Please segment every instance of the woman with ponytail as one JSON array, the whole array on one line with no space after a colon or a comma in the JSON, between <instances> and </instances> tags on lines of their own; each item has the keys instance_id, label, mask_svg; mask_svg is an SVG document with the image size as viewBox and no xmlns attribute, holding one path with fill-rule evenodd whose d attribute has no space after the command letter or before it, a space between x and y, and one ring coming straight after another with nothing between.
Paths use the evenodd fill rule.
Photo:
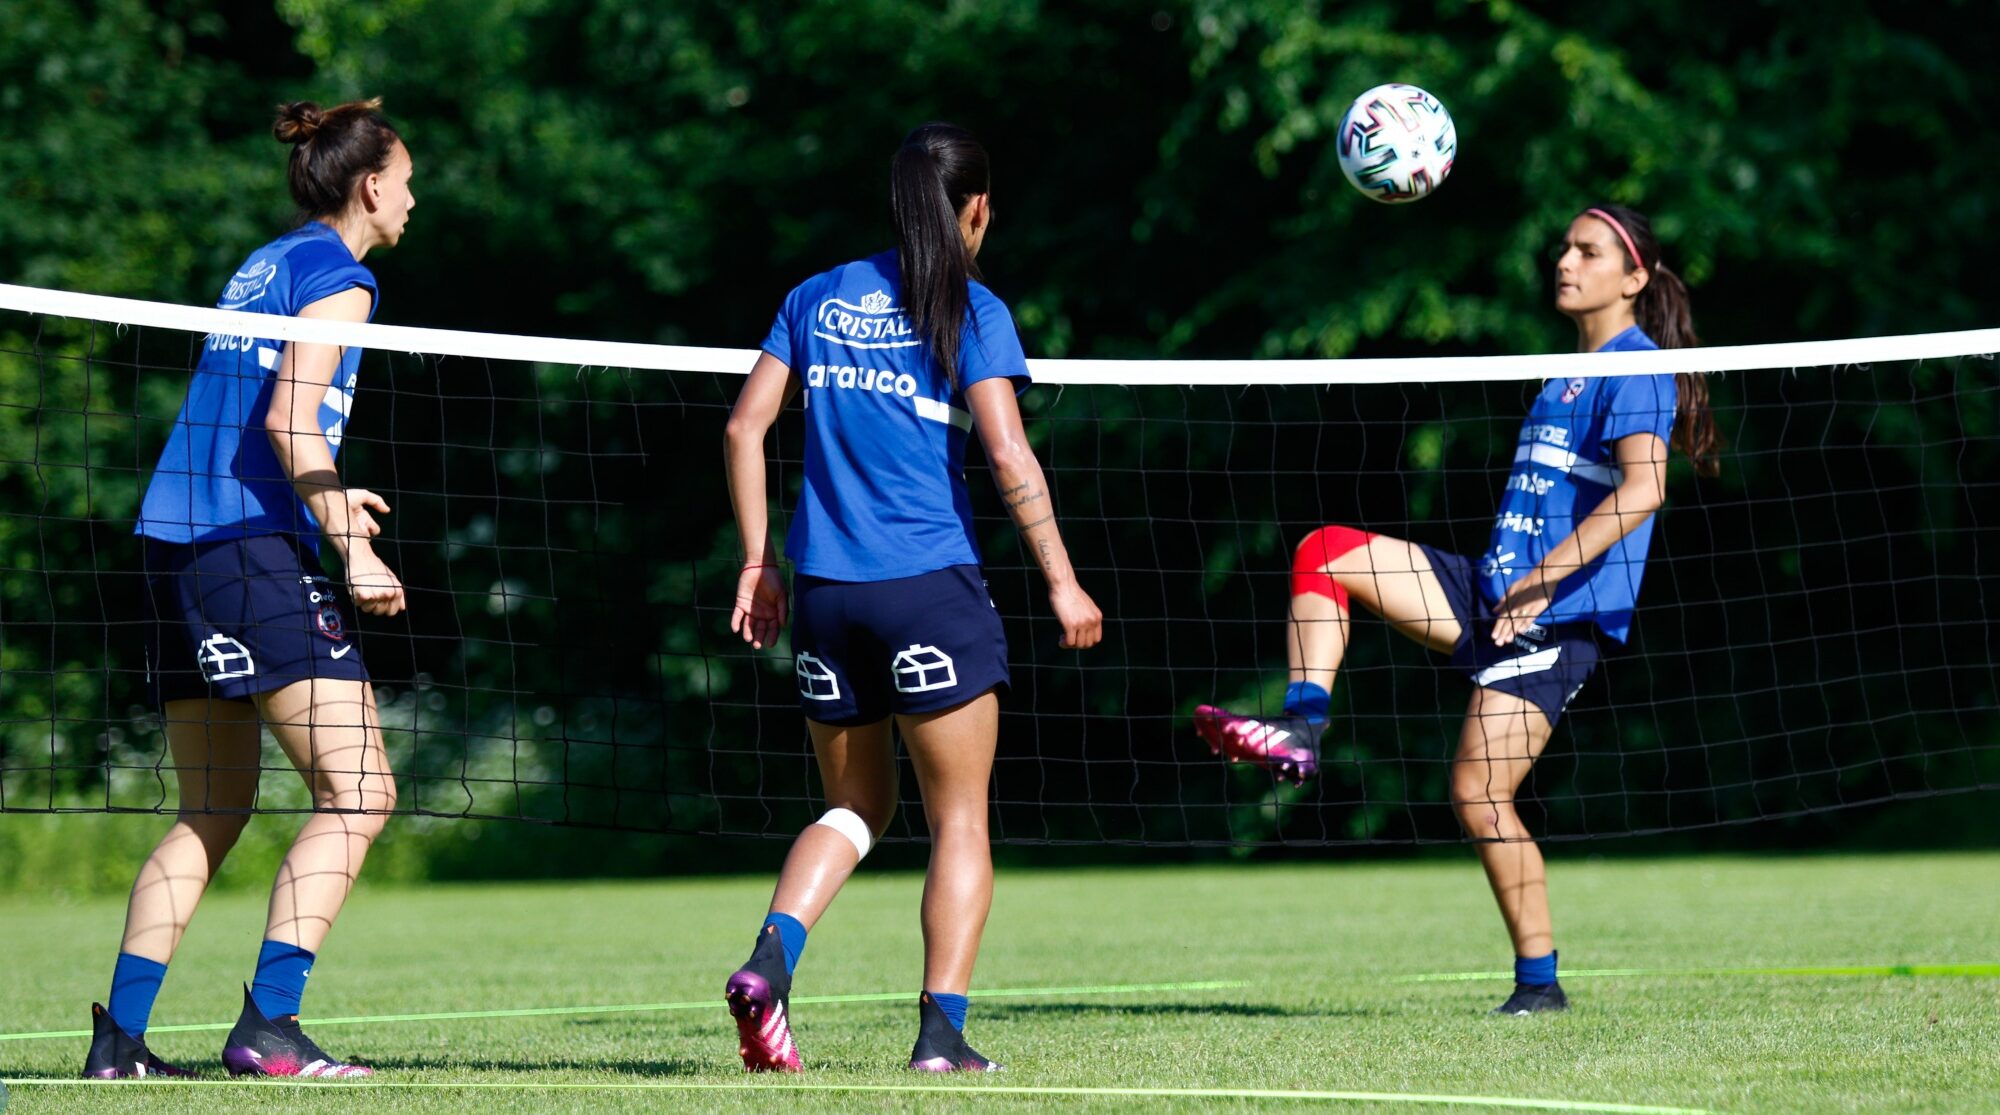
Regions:
<instances>
[{"instance_id":1,"label":"woman with ponytail","mask_svg":"<svg viewBox=\"0 0 2000 1115\"><path fill-rule=\"evenodd\" d=\"M1287 643L1291 682L1281 716L1253 718L1204 704L1196 712L1196 731L1219 756L1271 767L1282 778L1304 779L1317 771L1319 738L1328 724L1330 692L1348 644L1351 607L1356 604L1449 659L1475 684L1451 769L1451 796L1460 824L1478 851L1514 946L1516 987L1495 1013L1518 1016L1567 1008L1560 988L1543 859L1514 806L1514 795L1547 744L1560 715L1599 663L1601 636L1622 644L1629 632L1656 513L1663 504L1669 443L1691 459L1700 474L1714 476L1720 443L1702 377L1686 373L1550 379L1529 409L1486 552L1476 559L1339 524L1309 534L1295 552ZM1602 204L1583 211L1569 225L1555 262L1555 307L1576 324L1579 352L1609 352L1695 346L1686 286L1665 264L1647 219L1629 208Z\"/></svg>"},{"instance_id":2,"label":"woman with ponytail","mask_svg":"<svg viewBox=\"0 0 2000 1115\"><path fill-rule=\"evenodd\" d=\"M297 1018L308 974L396 797L369 674L341 608L342 587L320 573L322 539L338 556L346 594L365 613L388 616L405 609L404 586L372 547L388 505L374 492L345 484L334 463L354 410L360 349L263 339L247 324L245 335L210 335L143 500L139 521L152 611L147 673L164 720L181 802L175 822L142 866L133 888L107 1006L93 1005L93 1036L84 1075L97 1078L182 1074L150 1052L143 1040L155 996L204 890L244 828L257 798L261 731L267 727L308 785L314 807L279 868L253 978L221 1056L231 1075L342 1077L369 1075L369 1069L329 1057L301 1032ZM307 101L281 106L273 133L290 148L288 178L298 226L248 255L216 304L224 310L349 322L368 321L377 305L377 282L361 261L370 251L398 244L413 208L410 155L374 100L325 108Z\"/></svg>"},{"instance_id":3,"label":"woman with ponytail","mask_svg":"<svg viewBox=\"0 0 2000 1115\"><path fill-rule=\"evenodd\" d=\"M976 430L1005 504L1046 578L1063 648L1088 648L1101 639L1102 614L1076 581L1055 521L1049 489L1024 432L1016 398L1030 378L1010 311L979 280L976 261L992 219L988 154L969 132L936 122L910 132L891 161L891 205L898 247L809 278L787 296L727 424L725 461L743 556L731 628L755 648L774 645L789 613L799 694L829 807L793 844L751 956L725 986L747 1071L800 1071L788 1008L792 979L809 931L889 823L898 798L893 731L900 734L916 771L933 849L921 911L926 956L912 1069L987 1071L999 1067L969 1047L963 1033L970 979L992 894L987 793L997 741L999 697L1009 682L1004 633L982 578L963 466L966 440ZM804 482L784 548L796 581L789 596L768 522L766 435L788 401L804 393Z\"/></svg>"}]
</instances>

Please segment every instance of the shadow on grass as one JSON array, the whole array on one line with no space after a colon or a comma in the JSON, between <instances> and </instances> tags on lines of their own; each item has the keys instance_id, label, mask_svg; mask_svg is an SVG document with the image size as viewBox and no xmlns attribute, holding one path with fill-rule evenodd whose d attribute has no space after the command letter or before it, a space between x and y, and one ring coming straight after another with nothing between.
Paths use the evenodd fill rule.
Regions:
<instances>
[{"instance_id":1,"label":"shadow on grass","mask_svg":"<svg viewBox=\"0 0 2000 1115\"><path fill-rule=\"evenodd\" d=\"M1306 1018L1365 1017L1380 1013L1368 1010L1295 1008L1256 1003L1147 1003L1117 1004L1097 1002L1077 1002L1065 1003L1041 1002L1020 1004L978 1004L978 1014L984 1018L1059 1016L1074 1016L1087 1013L1101 1014L1166 1016L1171 1015Z\"/></svg>"},{"instance_id":2,"label":"shadow on grass","mask_svg":"<svg viewBox=\"0 0 2000 1115\"><path fill-rule=\"evenodd\" d=\"M713 1076L733 1066L717 1061L657 1060L575 1060L555 1059L540 1061L494 1059L370 1057L366 1063L378 1072L437 1072L442 1071L532 1073L555 1072L604 1073L653 1077Z\"/></svg>"}]
</instances>

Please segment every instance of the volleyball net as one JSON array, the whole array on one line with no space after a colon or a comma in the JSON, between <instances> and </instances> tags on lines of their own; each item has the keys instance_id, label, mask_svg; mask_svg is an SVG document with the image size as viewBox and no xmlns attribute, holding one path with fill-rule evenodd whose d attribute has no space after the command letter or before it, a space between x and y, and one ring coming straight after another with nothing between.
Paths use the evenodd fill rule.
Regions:
<instances>
[{"instance_id":1,"label":"volleyball net","mask_svg":"<svg viewBox=\"0 0 2000 1115\"><path fill-rule=\"evenodd\" d=\"M1282 695L1292 546L1321 524L1344 523L1470 555L1484 550L1530 397L1548 377L1708 371L1726 449L1719 478L1701 479L1675 458L1628 646L1609 647L1520 794L1529 825L1556 841L1685 830L2000 787L2000 589L2000 330L1903 338L1629 354L1337 361L1037 361L1023 412L1081 580L1106 613L1106 642L1088 653L1062 651L1037 567L1022 551L972 441L967 474L991 593L1008 631L1012 672L993 784L995 838L1004 842L1217 845L1396 843L1461 840L1446 790L1470 683L1442 658L1357 614L1317 777L1299 786L1213 757L1191 727L1199 703L1275 713ZM407 586L409 610L390 619L347 613L373 677L401 812L675 833L791 837L822 809L788 644L755 652L728 631L739 557L721 466L723 422L755 353L338 324L0 286L0 811L173 811L178 803L161 717L147 702L145 573L131 525L208 335L341 344L366 350L340 459L344 482L381 493L393 508L376 547ZM781 531L799 489L801 432L794 410L772 435L771 499ZM924 835L908 770L890 840ZM261 766L290 775L291 763L267 740ZM305 808L271 788L259 809Z\"/></svg>"}]
</instances>

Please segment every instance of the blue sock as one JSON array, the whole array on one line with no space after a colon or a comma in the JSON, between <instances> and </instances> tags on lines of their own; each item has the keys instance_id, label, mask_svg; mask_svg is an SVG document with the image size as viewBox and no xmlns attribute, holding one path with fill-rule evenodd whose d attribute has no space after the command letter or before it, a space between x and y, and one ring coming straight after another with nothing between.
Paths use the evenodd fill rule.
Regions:
<instances>
[{"instance_id":1,"label":"blue sock","mask_svg":"<svg viewBox=\"0 0 2000 1115\"><path fill-rule=\"evenodd\" d=\"M256 972L251 991L252 1000L268 1020L300 1013L300 1004L315 954L291 944L267 940L261 946Z\"/></svg>"},{"instance_id":2,"label":"blue sock","mask_svg":"<svg viewBox=\"0 0 2000 1115\"><path fill-rule=\"evenodd\" d=\"M1286 716L1301 716L1315 724L1324 724L1329 718L1330 696L1327 690L1313 683L1301 681L1291 683L1285 693L1283 711Z\"/></svg>"},{"instance_id":3,"label":"blue sock","mask_svg":"<svg viewBox=\"0 0 2000 1115\"><path fill-rule=\"evenodd\" d=\"M938 1005L955 1029L962 1031L965 1023L969 1005L968 996L959 994L928 992L933 1001Z\"/></svg>"},{"instance_id":4,"label":"blue sock","mask_svg":"<svg viewBox=\"0 0 2000 1115\"><path fill-rule=\"evenodd\" d=\"M1535 958L1517 958L1515 962L1515 979L1517 983L1532 986L1545 986L1557 983L1557 952L1552 952L1546 956Z\"/></svg>"},{"instance_id":5,"label":"blue sock","mask_svg":"<svg viewBox=\"0 0 2000 1115\"><path fill-rule=\"evenodd\" d=\"M776 925L783 950L788 975L794 973L808 939L808 931L799 920L787 914L774 912L768 915L763 923L765 927Z\"/></svg>"},{"instance_id":6,"label":"blue sock","mask_svg":"<svg viewBox=\"0 0 2000 1115\"><path fill-rule=\"evenodd\" d=\"M167 971L168 965L121 951L117 958L106 1010L122 1031L134 1037L142 1037L148 1026L150 1013Z\"/></svg>"}]
</instances>

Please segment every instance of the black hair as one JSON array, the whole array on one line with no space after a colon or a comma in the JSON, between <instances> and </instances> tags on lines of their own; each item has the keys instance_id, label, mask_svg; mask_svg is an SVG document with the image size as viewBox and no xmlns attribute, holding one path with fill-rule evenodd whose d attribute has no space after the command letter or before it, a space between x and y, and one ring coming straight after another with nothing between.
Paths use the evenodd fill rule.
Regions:
<instances>
[{"instance_id":1,"label":"black hair","mask_svg":"<svg viewBox=\"0 0 2000 1115\"><path fill-rule=\"evenodd\" d=\"M955 390L958 383L958 350L970 303L969 282L981 276L959 227L958 214L972 197L990 192L990 166L987 151L969 132L950 123L932 122L921 125L907 135L891 160L891 199L904 307L918 336L925 342Z\"/></svg>"},{"instance_id":2,"label":"black hair","mask_svg":"<svg viewBox=\"0 0 2000 1115\"><path fill-rule=\"evenodd\" d=\"M1645 215L1631 208L1607 203L1590 207L1616 224L1613 232L1628 272L1643 266L1649 273L1648 281L1635 298L1634 315L1641 329L1662 349L1694 347L1700 343L1692 322L1690 294L1682 278L1666 266L1658 239ZM1700 475L1715 476L1719 472L1718 454L1723 444L1710 404L1706 377L1698 373L1677 373L1677 413L1671 440L1692 462Z\"/></svg>"},{"instance_id":3,"label":"black hair","mask_svg":"<svg viewBox=\"0 0 2000 1115\"><path fill-rule=\"evenodd\" d=\"M380 98L323 108L312 102L295 102L281 105L272 131L277 139L293 146L288 165L288 179L291 195L299 207L298 223L338 216L347 210L359 182L368 175L384 171L401 136L379 112Z\"/></svg>"}]
</instances>

